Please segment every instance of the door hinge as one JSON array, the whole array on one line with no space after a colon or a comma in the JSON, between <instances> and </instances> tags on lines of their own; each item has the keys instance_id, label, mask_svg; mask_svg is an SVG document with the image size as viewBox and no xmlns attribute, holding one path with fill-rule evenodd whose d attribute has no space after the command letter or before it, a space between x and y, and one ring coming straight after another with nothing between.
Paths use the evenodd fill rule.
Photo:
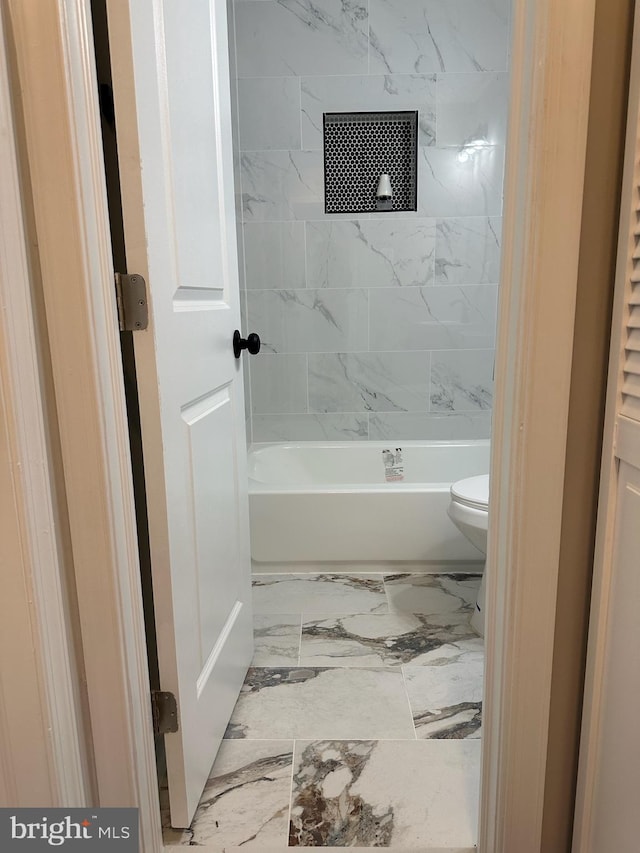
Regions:
<instances>
[{"instance_id":1,"label":"door hinge","mask_svg":"<svg viewBox=\"0 0 640 853\"><path fill-rule=\"evenodd\" d=\"M133 331L146 329L148 325L148 305L145 279L139 274L127 274L115 273L115 281L119 326L121 331L129 330Z\"/></svg>"},{"instance_id":2,"label":"door hinge","mask_svg":"<svg viewBox=\"0 0 640 853\"><path fill-rule=\"evenodd\" d=\"M175 696L171 692L155 691L151 691L151 701L153 721L154 734L157 735L169 733L174 733L178 731L178 721L177 704Z\"/></svg>"}]
</instances>

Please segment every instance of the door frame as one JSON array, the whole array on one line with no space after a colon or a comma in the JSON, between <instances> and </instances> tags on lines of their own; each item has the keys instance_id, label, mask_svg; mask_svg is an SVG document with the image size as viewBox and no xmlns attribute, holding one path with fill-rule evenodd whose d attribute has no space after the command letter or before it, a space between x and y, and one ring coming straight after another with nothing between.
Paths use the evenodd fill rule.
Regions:
<instances>
[{"instance_id":1,"label":"door frame","mask_svg":"<svg viewBox=\"0 0 640 853\"><path fill-rule=\"evenodd\" d=\"M0 530L3 588L0 603L2 688L0 692L0 729L4 755L0 765L0 803L4 806L20 800L27 806L84 806L91 798L91 775L83 727L81 689L77 673L77 660L65 573L65 546L55 473L52 429L43 364L44 356L38 339L39 317L32 290L32 260L25 226L26 214L13 118L9 44L6 38L5 13L0 6L0 173L4 177L0 201L0 424Z\"/></svg>"},{"instance_id":2,"label":"door frame","mask_svg":"<svg viewBox=\"0 0 640 853\"><path fill-rule=\"evenodd\" d=\"M139 806L141 851L155 853L162 849L157 783L128 432L112 264L89 0L7 0L5 21L15 47L23 126L16 135L24 138L24 157L29 173L59 432L83 657L81 678L85 679L96 793L92 799L99 806ZM72 743L63 730L57 732L63 752Z\"/></svg>"},{"instance_id":3,"label":"door frame","mask_svg":"<svg viewBox=\"0 0 640 853\"><path fill-rule=\"evenodd\" d=\"M513 88L506 173L505 244L499 325L492 469L492 510L489 540L487 598L488 621L480 849L494 853L539 853L544 800L571 364L578 264L595 0L558 4L551 0L514 0ZM99 803L140 806L142 851L154 853L162 849L159 818L127 426L115 305L88 0L6 0L16 43L53 369L81 625ZM92 482L91 500L87 500L87 482Z\"/></svg>"},{"instance_id":4,"label":"door frame","mask_svg":"<svg viewBox=\"0 0 640 853\"><path fill-rule=\"evenodd\" d=\"M593 585L584 691L584 702L575 810L575 829L572 849L574 853L589 853L593 848L594 821L597 804L597 782L601 769L601 742L605 696L605 685L612 614L611 603L614 589L616 562L615 555L618 515L619 461L625 461L640 469L640 454L638 450L637 426L621 412L621 390L624 379L624 337L626 330L624 315L630 277L629 258L629 238L634 222L636 205L634 201L638 130L640 90L640 16L634 26L626 131L624 178L622 194L606 398L606 404L593 575Z\"/></svg>"}]
</instances>

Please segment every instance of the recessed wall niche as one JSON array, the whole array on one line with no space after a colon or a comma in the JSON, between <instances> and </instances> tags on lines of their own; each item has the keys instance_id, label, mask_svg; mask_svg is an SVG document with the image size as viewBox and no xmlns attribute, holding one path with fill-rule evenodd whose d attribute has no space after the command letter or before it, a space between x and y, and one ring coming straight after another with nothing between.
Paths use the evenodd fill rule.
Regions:
<instances>
[{"instance_id":1,"label":"recessed wall niche","mask_svg":"<svg viewBox=\"0 0 640 853\"><path fill-rule=\"evenodd\" d=\"M376 212L376 192L381 175L385 173L390 177L392 192L391 211L417 211L417 145L418 111L372 112L324 113L323 124L325 188L325 214Z\"/></svg>"}]
</instances>

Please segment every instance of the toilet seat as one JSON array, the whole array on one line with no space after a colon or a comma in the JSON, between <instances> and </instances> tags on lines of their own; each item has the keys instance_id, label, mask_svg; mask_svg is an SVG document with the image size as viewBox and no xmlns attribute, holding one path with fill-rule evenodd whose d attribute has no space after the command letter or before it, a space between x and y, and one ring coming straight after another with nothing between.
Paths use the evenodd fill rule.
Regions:
<instances>
[{"instance_id":1,"label":"toilet seat","mask_svg":"<svg viewBox=\"0 0 640 853\"><path fill-rule=\"evenodd\" d=\"M461 480L453 484L450 489L452 500L461 505L475 509L487 512L489 504L489 475L485 474Z\"/></svg>"}]
</instances>

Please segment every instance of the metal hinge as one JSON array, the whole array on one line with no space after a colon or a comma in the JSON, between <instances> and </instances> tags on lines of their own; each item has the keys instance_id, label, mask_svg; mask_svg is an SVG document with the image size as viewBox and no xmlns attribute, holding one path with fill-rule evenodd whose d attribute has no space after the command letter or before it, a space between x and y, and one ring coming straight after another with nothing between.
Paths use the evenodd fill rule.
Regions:
<instances>
[{"instance_id":1,"label":"metal hinge","mask_svg":"<svg viewBox=\"0 0 640 853\"><path fill-rule=\"evenodd\" d=\"M146 329L148 325L148 306L145 279L139 274L127 274L115 273L115 280L119 325L121 331L129 330L133 331Z\"/></svg>"},{"instance_id":2,"label":"metal hinge","mask_svg":"<svg viewBox=\"0 0 640 853\"><path fill-rule=\"evenodd\" d=\"M154 733L155 735L178 732L178 719L177 704L175 696L171 692L155 691L151 691L151 699Z\"/></svg>"}]
</instances>

